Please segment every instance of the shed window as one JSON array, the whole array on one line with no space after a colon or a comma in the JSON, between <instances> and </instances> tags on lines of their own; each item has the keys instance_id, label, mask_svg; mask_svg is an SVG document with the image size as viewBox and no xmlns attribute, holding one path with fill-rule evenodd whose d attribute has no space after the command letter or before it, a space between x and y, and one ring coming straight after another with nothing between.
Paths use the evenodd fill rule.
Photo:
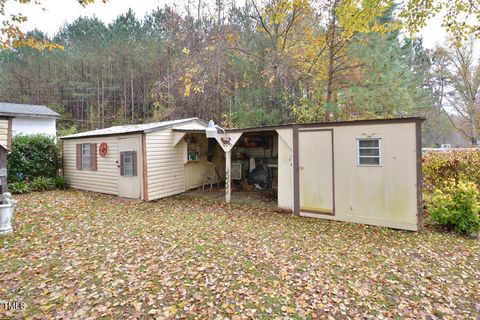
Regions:
<instances>
[{"instance_id":1,"label":"shed window","mask_svg":"<svg viewBox=\"0 0 480 320\"><path fill-rule=\"evenodd\" d=\"M82 144L82 166L83 170L90 170L91 164L91 145L89 144Z\"/></svg>"},{"instance_id":2,"label":"shed window","mask_svg":"<svg viewBox=\"0 0 480 320\"><path fill-rule=\"evenodd\" d=\"M135 151L126 151L120 153L120 175L123 176L128 177L132 177L137 176L137 152Z\"/></svg>"},{"instance_id":3,"label":"shed window","mask_svg":"<svg viewBox=\"0 0 480 320\"><path fill-rule=\"evenodd\" d=\"M381 138L369 138L367 139L357 139L357 164L361 166L379 166L382 164L381 153Z\"/></svg>"},{"instance_id":4,"label":"shed window","mask_svg":"<svg viewBox=\"0 0 480 320\"><path fill-rule=\"evenodd\" d=\"M77 170L96 171L97 169L97 154L96 156L97 149L95 143L86 143L82 144L76 144L76 164Z\"/></svg>"}]
</instances>

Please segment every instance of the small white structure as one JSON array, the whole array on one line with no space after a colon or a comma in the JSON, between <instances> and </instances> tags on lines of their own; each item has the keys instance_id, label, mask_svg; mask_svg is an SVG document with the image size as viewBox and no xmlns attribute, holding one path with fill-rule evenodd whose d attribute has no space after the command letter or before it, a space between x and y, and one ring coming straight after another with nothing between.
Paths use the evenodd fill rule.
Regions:
<instances>
[{"instance_id":1,"label":"small white structure","mask_svg":"<svg viewBox=\"0 0 480 320\"><path fill-rule=\"evenodd\" d=\"M12 126L11 130L13 136L20 134L43 134L54 137L56 136L56 120L59 114L44 105L34 105L0 102L0 116L5 116L12 117Z\"/></svg>"},{"instance_id":2,"label":"small white structure","mask_svg":"<svg viewBox=\"0 0 480 320\"><path fill-rule=\"evenodd\" d=\"M147 200L153 200L180 193L203 185L206 163L209 158L213 162L218 163L218 170L223 170L224 166L221 158L223 154L221 148L217 148L217 153L210 158L208 154L208 141L205 135L207 123L196 118L189 118L177 120L146 124L118 126L61 137L62 142L64 165L64 173L72 187L81 189L116 195L127 198L133 198ZM202 133L190 134L189 131L198 131ZM175 133L176 128L184 131Z\"/></svg>"}]
</instances>

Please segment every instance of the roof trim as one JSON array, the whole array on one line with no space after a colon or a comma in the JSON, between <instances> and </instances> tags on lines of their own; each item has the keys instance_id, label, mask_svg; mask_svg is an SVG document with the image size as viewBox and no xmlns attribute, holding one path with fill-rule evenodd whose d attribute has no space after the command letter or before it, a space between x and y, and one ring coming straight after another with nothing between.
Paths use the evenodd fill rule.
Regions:
<instances>
[{"instance_id":1,"label":"roof trim","mask_svg":"<svg viewBox=\"0 0 480 320\"><path fill-rule=\"evenodd\" d=\"M226 132L247 132L264 131L268 131L280 129L295 128L325 127L351 126L356 125L375 125L379 124L400 123L410 123L423 122L426 118L416 117L406 117L404 118L375 119L353 120L343 121L314 123L298 124L293 123L291 124L276 125L257 127L252 127L233 129L227 129Z\"/></svg>"},{"instance_id":2,"label":"roof trim","mask_svg":"<svg viewBox=\"0 0 480 320\"><path fill-rule=\"evenodd\" d=\"M181 124L182 125L190 123L196 121L202 122L204 125L208 126L208 125L205 121L198 118L192 118L188 119L188 118L183 121L178 123L167 125L160 127L147 129L143 130L144 133L148 133L156 131L160 129L170 128ZM172 129L175 130L183 130L181 129Z\"/></svg>"},{"instance_id":3,"label":"roof trim","mask_svg":"<svg viewBox=\"0 0 480 320\"><path fill-rule=\"evenodd\" d=\"M55 115L51 115L35 114L19 113L1 112L0 111L0 116L5 116L14 118L18 117L22 117L47 118L57 118L61 116L59 114Z\"/></svg>"},{"instance_id":4,"label":"roof trim","mask_svg":"<svg viewBox=\"0 0 480 320\"><path fill-rule=\"evenodd\" d=\"M197 129L179 129L173 128L172 130L175 132L192 133L201 133L205 134L205 130Z\"/></svg>"},{"instance_id":5,"label":"roof trim","mask_svg":"<svg viewBox=\"0 0 480 320\"><path fill-rule=\"evenodd\" d=\"M24 117L39 117L56 118L60 116L60 114L56 112L47 106L46 105L32 104L13 103L7 102L0 102L0 114L15 117L15 116Z\"/></svg>"},{"instance_id":6,"label":"roof trim","mask_svg":"<svg viewBox=\"0 0 480 320\"><path fill-rule=\"evenodd\" d=\"M103 137L120 136L131 135L138 134L143 132L142 130L138 130L136 131L124 132L118 133L98 134L94 135L80 136L68 137L70 136L59 137L59 139L64 140L83 139L95 138L99 137Z\"/></svg>"},{"instance_id":7,"label":"roof trim","mask_svg":"<svg viewBox=\"0 0 480 320\"><path fill-rule=\"evenodd\" d=\"M92 132L92 134L88 135L80 136L75 136L76 134L60 137L61 140L74 139L84 139L97 137L118 136L128 135L140 133L146 133L153 132L159 130L176 126L190 123L194 121L199 121L205 124L207 123L202 120L195 117L195 118L178 119L179 122L171 124L159 125L158 127L154 127L146 129L140 129L131 131L119 132L106 133L94 134L96 130L83 132L85 133ZM99 131L103 129L98 129ZM77 133L80 134L82 133Z\"/></svg>"}]
</instances>

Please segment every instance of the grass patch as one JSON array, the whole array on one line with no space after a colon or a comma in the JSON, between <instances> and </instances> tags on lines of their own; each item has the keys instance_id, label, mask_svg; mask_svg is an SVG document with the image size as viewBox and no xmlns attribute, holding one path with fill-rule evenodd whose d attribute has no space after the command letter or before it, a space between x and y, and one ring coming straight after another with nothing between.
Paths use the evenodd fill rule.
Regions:
<instances>
[{"instance_id":1,"label":"grass patch","mask_svg":"<svg viewBox=\"0 0 480 320\"><path fill-rule=\"evenodd\" d=\"M437 317L469 319L478 319L479 257L480 247L478 239L470 239L430 228L421 234L333 221L298 217L247 204L229 206L203 199L181 196L148 203L125 201L115 197L71 190L55 190L17 196L18 203L13 234L0 237L0 300L21 300L27 302L28 308L22 311L0 310L0 317L23 318L140 318L157 317L200 318L231 317L268 319L283 318L295 319L334 318L361 318L367 315L397 318Z\"/></svg>"}]
</instances>

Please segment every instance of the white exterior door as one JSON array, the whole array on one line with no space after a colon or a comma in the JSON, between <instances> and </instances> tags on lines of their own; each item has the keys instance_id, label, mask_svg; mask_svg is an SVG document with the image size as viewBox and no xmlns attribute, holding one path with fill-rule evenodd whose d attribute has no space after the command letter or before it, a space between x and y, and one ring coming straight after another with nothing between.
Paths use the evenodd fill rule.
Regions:
<instances>
[{"instance_id":1,"label":"white exterior door","mask_svg":"<svg viewBox=\"0 0 480 320\"><path fill-rule=\"evenodd\" d=\"M299 132L298 140L299 146L299 183L300 211L308 213L329 214L334 215L334 196L333 163L332 137L333 133L331 129L324 129L310 130L306 129Z\"/></svg>"},{"instance_id":2,"label":"white exterior door","mask_svg":"<svg viewBox=\"0 0 480 320\"><path fill-rule=\"evenodd\" d=\"M118 163L119 171L118 188L120 197L138 199L141 197L141 163L140 140L137 136L133 138L119 138L119 148Z\"/></svg>"}]
</instances>

